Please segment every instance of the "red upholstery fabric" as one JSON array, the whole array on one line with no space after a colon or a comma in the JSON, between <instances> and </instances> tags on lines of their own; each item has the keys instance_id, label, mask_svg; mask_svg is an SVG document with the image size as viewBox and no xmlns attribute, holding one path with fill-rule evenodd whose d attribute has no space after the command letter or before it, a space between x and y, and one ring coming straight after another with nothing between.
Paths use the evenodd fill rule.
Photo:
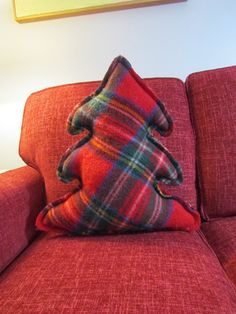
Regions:
<instances>
[{"instance_id":1,"label":"red upholstery fabric","mask_svg":"<svg viewBox=\"0 0 236 314\"><path fill-rule=\"evenodd\" d=\"M74 84L51 88L32 94L29 98L25 107L21 134L20 147L20 155L26 163L39 170L43 177L44 177L47 201L51 201L61 196L76 186L73 183L67 186L59 181L56 176L56 170L60 157L64 152L66 148L74 143L75 138L68 134L66 130L66 119L76 103L80 101L94 90L98 86L97 82Z\"/></svg>"},{"instance_id":2,"label":"red upholstery fabric","mask_svg":"<svg viewBox=\"0 0 236 314\"><path fill-rule=\"evenodd\" d=\"M231 217L229 218L223 218L213 221L207 222L202 225L202 229L208 241L212 247L218 257L226 272L230 278L236 286L236 217Z\"/></svg>"},{"instance_id":3,"label":"red upholstery fabric","mask_svg":"<svg viewBox=\"0 0 236 314\"><path fill-rule=\"evenodd\" d=\"M158 232L134 235L103 236L80 238L57 238L51 239L43 237L35 241L1 277L0 282L0 308L2 313L164 313L173 313L178 314L187 313L216 314L223 313L236 314L236 292L232 283L225 274L215 256L207 244L203 242L198 233L172 232Z\"/></svg>"},{"instance_id":4,"label":"red upholstery fabric","mask_svg":"<svg viewBox=\"0 0 236 314\"><path fill-rule=\"evenodd\" d=\"M197 150L198 170L200 178L201 194L203 215L208 218L231 216L236 214L236 207L235 203L236 187L235 183L236 173L235 161L236 149L236 66L226 68L192 74L188 77L187 86L192 112L193 120L197 138Z\"/></svg>"},{"instance_id":5,"label":"red upholstery fabric","mask_svg":"<svg viewBox=\"0 0 236 314\"><path fill-rule=\"evenodd\" d=\"M76 136L69 135L66 130L66 121L69 114L76 104L85 97L90 94L99 86L99 82L91 82L89 83L83 83L67 85L51 88L32 94L27 101L25 109L22 130L20 148L20 153L25 162L37 168L41 173L45 180L47 197L47 201L50 202L70 191L76 186L76 182L66 185L60 182L56 177L56 171L59 160L64 151L76 141ZM176 195L191 203L196 209L195 176L195 170L194 147L193 134L189 117L188 104L185 92L184 84L178 79L148 79L146 82L158 97L165 102L167 108L174 120L174 128L171 138L162 138L161 140L179 162L183 169L184 183L178 187L168 187L163 189L169 194Z\"/></svg>"},{"instance_id":6,"label":"red upholstery fabric","mask_svg":"<svg viewBox=\"0 0 236 314\"><path fill-rule=\"evenodd\" d=\"M45 206L44 199L44 186L42 178L35 170L28 166L25 166L15 170L9 171L0 175L0 256L0 272L32 241L36 233L34 225L36 217L40 209Z\"/></svg>"}]
</instances>

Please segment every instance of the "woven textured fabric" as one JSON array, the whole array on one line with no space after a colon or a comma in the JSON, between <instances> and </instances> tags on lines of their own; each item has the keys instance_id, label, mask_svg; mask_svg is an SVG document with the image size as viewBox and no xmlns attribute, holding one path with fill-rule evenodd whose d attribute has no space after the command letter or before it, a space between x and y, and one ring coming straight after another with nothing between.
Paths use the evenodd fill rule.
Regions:
<instances>
[{"instance_id":1,"label":"woven textured fabric","mask_svg":"<svg viewBox=\"0 0 236 314\"><path fill-rule=\"evenodd\" d=\"M180 314L184 313L215 314L236 314L236 293L232 284L222 269L221 265L209 247L202 240L196 232L192 233L176 232L158 232L142 234L68 238L69 237L51 238L44 236L35 241L3 274L0 278L0 305L1 313L136 313L151 313Z\"/></svg>"},{"instance_id":2,"label":"woven textured fabric","mask_svg":"<svg viewBox=\"0 0 236 314\"><path fill-rule=\"evenodd\" d=\"M202 213L205 219L236 215L236 209L235 203L236 187L235 183L236 173L236 166L235 162L236 148L236 66L226 68L191 74L187 80L187 86L191 107L197 142L197 156L201 193L202 209Z\"/></svg>"},{"instance_id":3,"label":"woven textured fabric","mask_svg":"<svg viewBox=\"0 0 236 314\"><path fill-rule=\"evenodd\" d=\"M44 199L44 188L43 181L39 174L33 169L28 166L25 166L15 170L9 171L0 175L0 256L0 272L24 249L32 240L36 234L34 223L39 210L45 206Z\"/></svg>"},{"instance_id":4,"label":"woven textured fabric","mask_svg":"<svg viewBox=\"0 0 236 314\"><path fill-rule=\"evenodd\" d=\"M199 215L194 210L179 198L163 195L158 186L159 182L175 185L182 183L182 173L178 164L166 148L156 138L152 132L158 132L162 135L168 135L172 130L172 121L164 106L138 76L124 57L117 57L111 65L102 83L95 93L88 97L73 110L68 119L68 131L72 134L82 134L81 139L68 150L62 158L58 170L59 178L66 183L76 178L80 183L78 189L51 203L39 214L36 224L39 229L47 231L64 231L75 234L85 234L139 231L144 230L150 231L167 228L183 230L197 230L200 224Z\"/></svg>"},{"instance_id":5,"label":"woven textured fabric","mask_svg":"<svg viewBox=\"0 0 236 314\"><path fill-rule=\"evenodd\" d=\"M229 277L234 283L236 286L236 217L230 217L226 218L222 218L202 224L202 230L206 238L215 252L225 270Z\"/></svg>"}]
</instances>

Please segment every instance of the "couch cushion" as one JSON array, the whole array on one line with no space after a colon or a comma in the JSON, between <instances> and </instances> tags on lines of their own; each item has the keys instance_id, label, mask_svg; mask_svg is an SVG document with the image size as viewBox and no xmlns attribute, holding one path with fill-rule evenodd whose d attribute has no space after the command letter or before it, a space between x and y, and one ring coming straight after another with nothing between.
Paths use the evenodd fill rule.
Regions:
<instances>
[{"instance_id":1,"label":"couch cushion","mask_svg":"<svg viewBox=\"0 0 236 314\"><path fill-rule=\"evenodd\" d=\"M177 314L188 313L218 313L236 314L236 293L232 283L225 274L213 252L197 233L174 232L158 232L134 235L126 235L74 238L50 238L43 236L34 242L2 275L0 281L0 307L2 313L17 313L20 309L22 313L173 313Z\"/></svg>"},{"instance_id":2,"label":"couch cushion","mask_svg":"<svg viewBox=\"0 0 236 314\"><path fill-rule=\"evenodd\" d=\"M74 192L49 204L39 215L36 222L38 228L45 231L56 231L80 235L102 233L118 233L144 231L150 231L167 228L172 229L193 231L198 229L200 223L199 214L181 199L163 195L159 189L159 181L171 185L179 185L182 181L182 170L178 163L167 149L157 139L153 132L158 132L163 136L169 135L172 130L172 121L164 105L152 92L134 70L129 62L123 56L118 56L111 64L99 88L74 108L68 119L68 132L73 135L86 133L73 146L68 149L62 157L58 169L58 175L61 180L66 183L75 179L78 183L78 189Z\"/></svg>"},{"instance_id":3,"label":"couch cushion","mask_svg":"<svg viewBox=\"0 0 236 314\"><path fill-rule=\"evenodd\" d=\"M205 236L218 257L226 272L230 278L236 286L236 217L229 217L227 218L223 218L208 222L202 224L202 230Z\"/></svg>"},{"instance_id":4,"label":"couch cushion","mask_svg":"<svg viewBox=\"0 0 236 314\"><path fill-rule=\"evenodd\" d=\"M192 74L187 79L187 87L191 106L192 114L197 141L197 152L198 170L200 182L202 206L202 213L206 219L210 218L236 215L236 209L235 203L236 187L235 183L236 175L235 159L236 153L236 66L226 68L208 71Z\"/></svg>"},{"instance_id":5,"label":"couch cushion","mask_svg":"<svg viewBox=\"0 0 236 314\"><path fill-rule=\"evenodd\" d=\"M99 82L83 83L73 84L50 88L34 93L28 99L25 107L20 144L20 153L25 162L38 169L44 177L48 203L75 188L76 183L63 184L56 178L56 171L60 157L66 149L76 141L76 138L68 134L65 127L67 118L74 106L78 103L86 96L90 94L99 86ZM193 132L191 126L189 115L188 103L186 97L184 84L179 79L170 79L154 78L145 80L156 95L163 100L174 121L174 129L171 137L163 138L162 142L172 153L179 162L182 168L184 177L184 181L182 185L178 187L169 187L165 189L168 194L176 195L182 198L196 207L195 178L195 162Z\"/></svg>"}]
</instances>

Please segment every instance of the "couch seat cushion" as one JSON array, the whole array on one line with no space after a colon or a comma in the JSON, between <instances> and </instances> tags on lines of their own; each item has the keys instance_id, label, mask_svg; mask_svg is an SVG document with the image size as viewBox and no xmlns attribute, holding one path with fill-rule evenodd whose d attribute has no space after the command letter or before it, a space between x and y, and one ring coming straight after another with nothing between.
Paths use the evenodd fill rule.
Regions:
<instances>
[{"instance_id":1,"label":"couch seat cushion","mask_svg":"<svg viewBox=\"0 0 236 314\"><path fill-rule=\"evenodd\" d=\"M236 286L236 217L230 217L228 218L224 218L202 224L202 230L211 246L215 252L220 261L229 277L234 283Z\"/></svg>"},{"instance_id":2,"label":"couch seat cushion","mask_svg":"<svg viewBox=\"0 0 236 314\"><path fill-rule=\"evenodd\" d=\"M135 235L121 235L74 238L49 238L43 235L39 238L4 272L0 280L0 308L2 313L176 313L212 313L236 313L236 293L232 283L225 274L218 260L207 243L197 232L192 233L180 232L154 232Z\"/></svg>"}]
</instances>

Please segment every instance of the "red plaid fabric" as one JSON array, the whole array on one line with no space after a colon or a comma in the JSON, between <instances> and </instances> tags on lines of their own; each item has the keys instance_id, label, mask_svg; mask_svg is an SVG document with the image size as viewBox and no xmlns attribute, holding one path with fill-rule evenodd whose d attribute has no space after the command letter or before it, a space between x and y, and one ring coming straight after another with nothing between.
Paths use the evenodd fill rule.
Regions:
<instances>
[{"instance_id":1,"label":"red plaid fabric","mask_svg":"<svg viewBox=\"0 0 236 314\"><path fill-rule=\"evenodd\" d=\"M199 228L200 221L198 213L177 197L167 196L162 193L158 186L159 182L175 185L182 183L182 174L180 166L170 153L153 135L153 130L157 131L164 136L169 135L172 129L172 121L163 104L142 81L125 58L120 56L113 61L100 86L93 95L88 97L74 109L68 120L68 131L72 134L80 135L79 141L65 153L59 164L58 175L62 181L68 182L76 178L79 182L79 186L76 190L49 204L39 215L35 225L42 230L49 231L64 232L72 234L86 234L125 232L150 231L161 229L195 230Z\"/></svg>"}]
</instances>

